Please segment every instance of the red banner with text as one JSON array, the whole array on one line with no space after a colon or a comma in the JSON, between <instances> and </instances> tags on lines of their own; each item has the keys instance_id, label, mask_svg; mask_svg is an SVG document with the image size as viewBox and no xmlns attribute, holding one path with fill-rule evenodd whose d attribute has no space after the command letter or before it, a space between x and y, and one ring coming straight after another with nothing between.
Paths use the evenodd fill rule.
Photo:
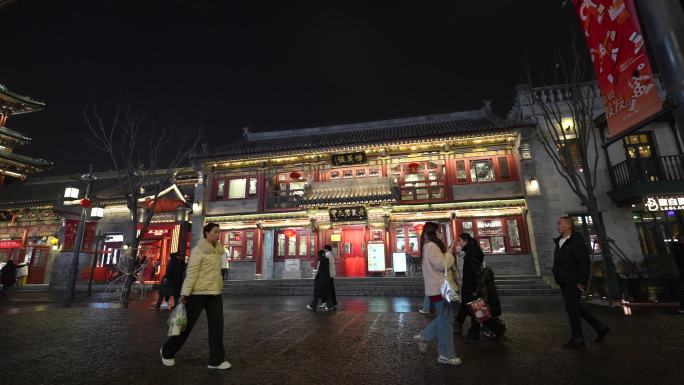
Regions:
<instances>
[{"instance_id":1,"label":"red banner with text","mask_svg":"<svg viewBox=\"0 0 684 385\"><path fill-rule=\"evenodd\" d=\"M634 0L573 0L579 19L584 31L586 40L602 95L608 126L609 137L614 138L644 120L659 112L662 108L662 102L657 93L656 85L649 61L634 4Z\"/></svg>"},{"instance_id":2,"label":"red banner with text","mask_svg":"<svg viewBox=\"0 0 684 385\"><path fill-rule=\"evenodd\" d=\"M75 247L78 225L79 221L68 219L65 224L63 251L73 251ZM81 247L81 252L93 252L95 248L97 222L86 222L85 225L83 241Z\"/></svg>"}]
</instances>

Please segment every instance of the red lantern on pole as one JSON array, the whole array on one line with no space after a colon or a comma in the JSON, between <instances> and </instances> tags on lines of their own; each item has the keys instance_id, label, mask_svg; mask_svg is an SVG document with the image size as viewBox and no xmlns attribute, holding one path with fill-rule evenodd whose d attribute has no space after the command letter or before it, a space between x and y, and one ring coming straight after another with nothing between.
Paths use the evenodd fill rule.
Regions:
<instances>
[{"instance_id":1,"label":"red lantern on pole","mask_svg":"<svg viewBox=\"0 0 684 385\"><path fill-rule=\"evenodd\" d=\"M302 175L298 172L294 171L289 174L290 178L296 180L300 179Z\"/></svg>"},{"instance_id":2,"label":"red lantern on pole","mask_svg":"<svg viewBox=\"0 0 684 385\"><path fill-rule=\"evenodd\" d=\"M288 228L283 231L284 235L289 238L292 237L296 236L296 230L292 229L293 228Z\"/></svg>"},{"instance_id":3,"label":"red lantern on pole","mask_svg":"<svg viewBox=\"0 0 684 385\"><path fill-rule=\"evenodd\" d=\"M88 208L92 206L92 200L88 198L85 198L80 200L79 205L85 208Z\"/></svg>"},{"instance_id":4,"label":"red lantern on pole","mask_svg":"<svg viewBox=\"0 0 684 385\"><path fill-rule=\"evenodd\" d=\"M413 226L413 227L418 233L422 233L423 227L424 229L424 224L422 223L415 223Z\"/></svg>"}]
</instances>

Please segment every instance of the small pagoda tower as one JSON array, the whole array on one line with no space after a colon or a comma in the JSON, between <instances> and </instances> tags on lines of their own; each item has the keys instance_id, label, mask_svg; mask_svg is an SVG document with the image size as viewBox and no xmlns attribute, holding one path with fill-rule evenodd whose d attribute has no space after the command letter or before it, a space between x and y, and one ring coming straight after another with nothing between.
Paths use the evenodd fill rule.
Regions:
<instances>
[{"instance_id":1,"label":"small pagoda tower","mask_svg":"<svg viewBox=\"0 0 684 385\"><path fill-rule=\"evenodd\" d=\"M28 173L38 172L46 170L52 167L53 163L42 159L29 157L15 153L15 149L31 142L30 138L16 131L6 127L9 117L15 115L37 111L44 108L45 104L27 97L19 95L8 90L4 85L0 84L0 186L4 185L13 180L21 179L25 179Z\"/></svg>"}]
</instances>

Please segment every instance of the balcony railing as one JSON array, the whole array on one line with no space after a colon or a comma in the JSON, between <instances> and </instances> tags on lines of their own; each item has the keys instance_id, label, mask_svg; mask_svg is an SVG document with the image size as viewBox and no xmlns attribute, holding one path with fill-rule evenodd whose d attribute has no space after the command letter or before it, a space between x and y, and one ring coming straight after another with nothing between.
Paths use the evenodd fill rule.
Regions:
<instances>
[{"instance_id":1,"label":"balcony railing","mask_svg":"<svg viewBox=\"0 0 684 385\"><path fill-rule=\"evenodd\" d=\"M284 209L297 208L299 203L305 192L305 190L301 189L295 189L291 190L283 190L267 191L266 194L265 205L266 209Z\"/></svg>"},{"instance_id":2,"label":"balcony railing","mask_svg":"<svg viewBox=\"0 0 684 385\"><path fill-rule=\"evenodd\" d=\"M626 160L610 168L610 173L612 184L614 189L620 189L636 183L652 183L666 181L684 181L684 155L673 155L671 156L664 156L642 159L638 161L634 160Z\"/></svg>"}]
</instances>

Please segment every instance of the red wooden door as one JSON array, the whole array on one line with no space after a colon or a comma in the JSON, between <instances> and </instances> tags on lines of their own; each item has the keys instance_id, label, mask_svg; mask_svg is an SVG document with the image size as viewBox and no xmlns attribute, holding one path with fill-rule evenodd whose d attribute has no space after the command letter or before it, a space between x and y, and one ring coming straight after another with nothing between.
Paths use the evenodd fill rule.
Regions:
<instances>
[{"instance_id":1,"label":"red wooden door","mask_svg":"<svg viewBox=\"0 0 684 385\"><path fill-rule=\"evenodd\" d=\"M29 274L27 279L27 283L32 284L42 284L45 277L45 272L50 254L50 247L29 247L27 254L27 259L30 258L30 260L26 260L29 264Z\"/></svg>"},{"instance_id":2,"label":"red wooden door","mask_svg":"<svg viewBox=\"0 0 684 385\"><path fill-rule=\"evenodd\" d=\"M342 234L342 238L340 254L342 259L343 271L344 276L351 277L362 277L366 276L365 259L365 228L344 228Z\"/></svg>"}]
</instances>

